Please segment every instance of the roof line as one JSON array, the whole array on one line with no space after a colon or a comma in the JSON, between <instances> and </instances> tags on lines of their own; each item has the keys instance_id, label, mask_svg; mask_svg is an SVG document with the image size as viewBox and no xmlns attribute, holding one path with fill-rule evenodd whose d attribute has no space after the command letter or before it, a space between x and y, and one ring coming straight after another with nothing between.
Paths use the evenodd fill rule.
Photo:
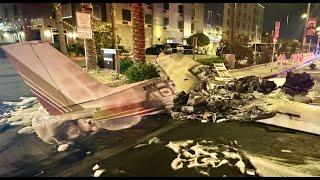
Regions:
<instances>
[{"instance_id":1,"label":"roof line","mask_svg":"<svg viewBox=\"0 0 320 180\"><path fill-rule=\"evenodd\" d=\"M256 3L263 8L266 8L264 6L259 3Z\"/></svg>"}]
</instances>

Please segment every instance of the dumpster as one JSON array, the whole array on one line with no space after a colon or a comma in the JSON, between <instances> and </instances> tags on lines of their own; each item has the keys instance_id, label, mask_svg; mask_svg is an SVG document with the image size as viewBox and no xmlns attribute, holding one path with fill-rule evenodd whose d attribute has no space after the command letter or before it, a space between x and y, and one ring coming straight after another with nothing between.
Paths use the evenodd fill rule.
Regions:
<instances>
[{"instance_id":1,"label":"dumpster","mask_svg":"<svg viewBox=\"0 0 320 180\"><path fill-rule=\"evenodd\" d=\"M116 55L117 57L116 49L102 49L103 53L103 57L102 68L110 69L115 70L116 66Z\"/></svg>"}]
</instances>

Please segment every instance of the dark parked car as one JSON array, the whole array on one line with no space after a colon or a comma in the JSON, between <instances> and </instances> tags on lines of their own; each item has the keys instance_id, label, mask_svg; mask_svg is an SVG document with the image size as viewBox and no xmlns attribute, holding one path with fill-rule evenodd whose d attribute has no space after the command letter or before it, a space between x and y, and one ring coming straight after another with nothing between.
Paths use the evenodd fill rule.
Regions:
<instances>
[{"instance_id":1,"label":"dark parked car","mask_svg":"<svg viewBox=\"0 0 320 180\"><path fill-rule=\"evenodd\" d=\"M193 54L193 46L188 45L184 45L183 48L184 48L183 53L184 54Z\"/></svg>"},{"instance_id":2,"label":"dark parked car","mask_svg":"<svg viewBox=\"0 0 320 180\"><path fill-rule=\"evenodd\" d=\"M177 53L179 51L183 51L184 47L182 44L178 43L169 43L165 44L167 45L172 49L172 53Z\"/></svg>"},{"instance_id":3,"label":"dark parked car","mask_svg":"<svg viewBox=\"0 0 320 180\"><path fill-rule=\"evenodd\" d=\"M167 45L163 44L165 45L154 45L146 49L146 54L149 55L158 55L163 51L166 53L171 50L170 49Z\"/></svg>"}]
</instances>

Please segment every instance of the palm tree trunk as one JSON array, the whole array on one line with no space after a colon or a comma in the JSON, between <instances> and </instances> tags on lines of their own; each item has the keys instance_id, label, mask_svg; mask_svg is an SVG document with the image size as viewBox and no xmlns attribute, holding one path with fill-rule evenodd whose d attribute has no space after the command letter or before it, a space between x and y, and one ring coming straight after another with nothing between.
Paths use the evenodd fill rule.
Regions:
<instances>
[{"instance_id":1,"label":"palm tree trunk","mask_svg":"<svg viewBox=\"0 0 320 180\"><path fill-rule=\"evenodd\" d=\"M145 63L145 37L144 22L144 18L143 7L142 3L132 3L131 6L132 10L133 24L133 54L134 60L138 62Z\"/></svg>"},{"instance_id":2,"label":"palm tree trunk","mask_svg":"<svg viewBox=\"0 0 320 180\"><path fill-rule=\"evenodd\" d=\"M118 52L118 40L117 35L116 18L116 12L115 3L111 3L111 19L112 27L113 43L113 48L116 49L117 54ZM117 73L120 73L120 63L118 57L119 56L116 56L115 61L115 66Z\"/></svg>"},{"instance_id":3,"label":"palm tree trunk","mask_svg":"<svg viewBox=\"0 0 320 180\"><path fill-rule=\"evenodd\" d=\"M85 39L86 50L88 61L88 69L96 69L98 67L97 64L97 52L95 43L94 38L93 36L92 39ZM81 11L82 12L91 14L91 18L92 16L92 8L91 10L86 7L90 6L93 7L90 4L92 3L80 3Z\"/></svg>"},{"instance_id":4,"label":"palm tree trunk","mask_svg":"<svg viewBox=\"0 0 320 180\"><path fill-rule=\"evenodd\" d=\"M58 32L59 40L59 44L60 50L63 54L67 55L67 51L65 39L63 24L62 18L61 5L62 7L61 3L53 3L53 5L55 13L55 21Z\"/></svg>"}]
</instances>

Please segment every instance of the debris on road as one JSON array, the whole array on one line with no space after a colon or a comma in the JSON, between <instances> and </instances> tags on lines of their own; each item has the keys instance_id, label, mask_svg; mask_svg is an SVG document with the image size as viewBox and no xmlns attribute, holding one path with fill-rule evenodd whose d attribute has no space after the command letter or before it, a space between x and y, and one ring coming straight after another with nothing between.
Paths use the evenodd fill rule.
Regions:
<instances>
[{"instance_id":1,"label":"debris on road","mask_svg":"<svg viewBox=\"0 0 320 180\"><path fill-rule=\"evenodd\" d=\"M298 73L288 72L286 77L286 81L282 87L282 90L286 93L292 96L296 95L297 94L303 94L305 95L314 85L314 84L313 80L309 74L305 72L301 73Z\"/></svg>"},{"instance_id":2,"label":"debris on road","mask_svg":"<svg viewBox=\"0 0 320 180\"><path fill-rule=\"evenodd\" d=\"M316 70L317 69L316 64L313 63L309 65L309 68L312 70Z\"/></svg>"},{"instance_id":3,"label":"debris on road","mask_svg":"<svg viewBox=\"0 0 320 180\"><path fill-rule=\"evenodd\" d=\"M281 152L288 153L292 153L292 151L291 150L287 150L283 149L282 151L281 149Z\"/></svg>"},{"instance_id":4,"label":"debris on road","mask_svg":"<svg viewBox=\"0 0 320 180\"><path fill-rule=\"evenodd\" d=\"M273 117L275 113L267 110L262 106L251 103L256 99L256 94L252 93L259 90L264 93L269 93L275 89L276 87L275 83L269 81L265 81L253 76L251 76L228 82L224 85L214 85L213 87L209 86L207 82L204 81L197 86L189 93L182 92L178 94L174 100L174 105L172 109L171 116L175 119L181 120L186 119L195 119L205 123L208 122L220 122L226 120L237 120L250 121ZM267 83L273 84L271 86Z\"/></svg>"}]
</instances>

